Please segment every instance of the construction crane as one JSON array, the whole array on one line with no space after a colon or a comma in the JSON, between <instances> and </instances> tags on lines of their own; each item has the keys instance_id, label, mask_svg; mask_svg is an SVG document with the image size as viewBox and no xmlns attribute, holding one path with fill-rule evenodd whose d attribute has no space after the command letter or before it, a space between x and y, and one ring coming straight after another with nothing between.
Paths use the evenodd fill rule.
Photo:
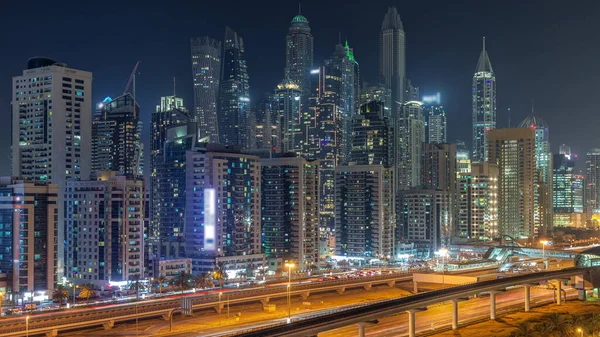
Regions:
<instances>
[{"instance_id":1,"label":"construction crane","mask_svg":"<svg viewBox=\"0 0 600 337\"><path fill-rule=\"evenodd\" d=\"M128 92L131 85L134 80L140 61L137 61L130 76L124 91L123 95L124 95ZM134 87L134 93L133 93L135 96L135 84Z\"/></svg>"}]
</instances>

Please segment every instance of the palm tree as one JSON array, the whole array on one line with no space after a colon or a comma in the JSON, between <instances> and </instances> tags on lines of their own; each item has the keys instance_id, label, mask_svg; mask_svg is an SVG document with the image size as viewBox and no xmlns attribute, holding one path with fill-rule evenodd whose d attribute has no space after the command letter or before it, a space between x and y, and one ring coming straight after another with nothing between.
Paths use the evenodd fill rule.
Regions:
<instances>
[{"instance_id":1,"label":"palm tree","mask_svg":"<svg viewBox=\"0 0 600 337\"><path fill-rule=\"evenodd\" d=\"M214 267L213 272L213 280L217 280L219 283L220 288L223 288L224 283L227 278L227 274L225 268L225 264L222 262L217 262Z\"/></svg>"},{"instance_id":2,"label":"palm tree","mask_svg":"<svg viewBox=\"0 0 600 337\"><path fill-rule=\"evenodd\" d=\"M549 335L552 330L552 326L546 323L537 323L533 328L533 329L537 335L537 336L544 337Z\"/></svg>"},{"instance_id":3,"label":"palm tree","mask_svg":"<svg viewBox=\"0 0 600 337\"><path fill-rule=\"evenodd\" d=\"M162 296L162 292L163 286L168 280L165 275L159 275L155 280L155 282L158 286L159 288L159 292Z\"/></svg>"},{"instance_id":4,"label":"palm tree","mask_svg":"<svg viewBox=\"0 0 600 337\"><path fill-rule=\"evenodd\" d=\"M94 293L93 285L89 284L85 284L78 287L81 289L79 296L81 298L86 298L86 303L90 304L89 303L89 298L93 296L94 296L95 292Z\"/></svg>"},{"instance_id":5,"label":"palm tree","mask_svg":"<svg viewBox=\"0 0 600 337\"><path fill-rule=\"evenodd\" d=\"M572 327L567 317L557 313L553 313L544 317L544 322L550 326L552 331L555 335L563 337L567 337L572 335Z\"/></svg>"},{"instance_id":6,"label":"palm tree","mask_svg":"<svg viewBox=\"0 0 600 337\"><path fill-rule=\"evenodd\" d=\"M139 274L135 274L130 277L131 284L130 282L129 286L129 290L134 290L136 293L136 299L139 300L139 295L140 291L145 289L145 285L141 282Z\"/></svg>"},{"instance_id":7,"label":"palm tree","mask_svg":"<svg viewBox=\"0 0 600 337\"><path fill-rule=\"evenodd\" d=\"M528 323L524 323L520 324L517 331L512 332L509 336L512 337L533 337L537 335L532 324Z\"/></svg>"},{"instance_id":8,"label":"palm tree","mask_svg":"<svg viewBox=\"0 0 600 337\"><path fill-rule=\"evenodd\" d=\"M262 267L261 267L257 270L256 274L257 280L259 277L262 278L264 280L266 272L264 268Z\"/></svg>"},{"instance_id":9,"label":"palm tree","mask_svg":"<svg viewBox=\"0 0 600 337\"><path fill-rule=\"evenodd\" d=\"M53 291L52 296L53 301L55 301L59 302L60 306L62 306L64 300L68 300L70 296L68 290L65 286L61 285L57 285L57 287L55 287Z\"/></svg>"},{"instance_id":10,"label":"palm tree","mask_svg":"<svg viewBox=\"0 0 600 337\"><path fill-rule=\"evenodd\" d=\"M176 277L171 280L171 284L176 288L180 289L182 294L182 296L184 291L190 288L190 282L192 279L192 275L183 271L176 276Z\"/></svg>"},{"instance_id":11,"label":"palm tree","mask_svg":"<svg viewBox=\"0 0 600 337\"><path fill-rule=\"evenodd\" d=\"M194 278L194 283L197 288L205 289L206 288L212 287L212 280L207 272L203 272Z\"/></svg>"}]
</instances>

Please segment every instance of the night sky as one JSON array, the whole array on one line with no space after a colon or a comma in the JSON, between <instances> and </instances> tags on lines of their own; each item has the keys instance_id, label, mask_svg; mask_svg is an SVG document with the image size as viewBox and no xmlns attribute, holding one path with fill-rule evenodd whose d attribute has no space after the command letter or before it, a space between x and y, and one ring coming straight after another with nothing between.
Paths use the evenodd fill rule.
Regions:
<instances>
[{"instance_id":1,"label":"night sky","mask_svg":"<svg viewBox=\"0 0 600 337\"><path fill-rule=\"evenodd\" d=\"M315 65L319 65L333 52L339 33L348 40L360 65L361 80L375 82L378 71L378 35L387 6L397 6L404 24L407 44L407 74L424 94L441 93L448 117L449 141L471 140L471 81L481 48L481 37L486 37L488 51L497 79L498 127L507 127L509 118L506 108L511 108L511 124L515 127L531 110L531 101L535 98L535 113L549 123L552 150L556 152L560 143L571 145L576 153L583 154L589 147L600 147L598 96L600 69L600 1L513 0L495 1L407 1L373 0L335 1L302 1L302 13L309 21L315 41ZM141 61L137 83L137 94L145 124L144 139L147 145L150 115L162 97L173 93L173 77L177 77L177 94L184 98L185 107L192 108L192 83L189 38L208 35L221 41L227 24L244 38L252 96L254 101L282 80L285 60L285 35L292 17L298 13L298 3L291 1L107 1L24 1L0 0L0 39L1 43L0 92L3 120L0 124L0 175L10 175L10 121L11 77L21 74L29 57L47 56L74 68L94 72L93 98L96 103L106 96L121 95L135 62Z\"/></svg>"}]
</instances>

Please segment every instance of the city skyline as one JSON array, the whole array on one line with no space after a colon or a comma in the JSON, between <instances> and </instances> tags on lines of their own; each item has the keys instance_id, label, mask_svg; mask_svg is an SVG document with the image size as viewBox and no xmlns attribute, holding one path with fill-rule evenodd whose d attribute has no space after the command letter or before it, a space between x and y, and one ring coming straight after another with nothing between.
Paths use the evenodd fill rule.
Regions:
<instances>
[{"instance_id":1,"label":"city skyline","mask_svg":"<svg viewBox=\"0 0 600 337\"><path fill-rule=\"evenodd\" d=\"M481 37L486 36L488 53L493 60L499 85L497 117L498 127L508 126L507 107L511 108L512 127L526 116L531 98L536 98L536 111L555 129L551 141L554 153L558 144L567 143L580 155L594 145L592 123L580 126L577 121L593 108L592 87L586 77L579 81L580 75L598 70L593 62L578 62L592 65L584 69L573 65L576 60L565 53L575 46L585 60L596 52L584 42L591 37L585 29L591 22L584 17L579 19L577 27L567 26L563 31L551 25L547 36L541 34L542 29L521 21L532 16L537 7L532 4L521 4L510 27L506 27L499 18L511 10L510 4L489 6L477 5L458 7L442 4L435 6L409 4L397 7L407 36L407 75L424 95L442 92L442 102L447 110L449 129L448 140L462 139L469 142L470 98L468 94L473 66L480 50ZM258 101L262 92L271 91L281 80L285 63L285 35L289 22L298 11L294 4L272 4L246 14L244 4L240 4L240 14L228 12L217 4L210 16L202 14L196 22L188 15L178 16L178 26L159 32L144 20L160 14L159 9L146 6L131 20L139 24L132 30L137 38L132 42L128 38L125 53L111 53L96 46L95 40L115 40L121 30L103 25L78 34L77 39L66 44L64 31L58 23L44 43L24 46L8 56L0 76L6 78L16 76L28 58L37 55L47 56L64 62L73 68L89 70L95 74L93 102L100 102L103 97L120 95L135 62L140 59L137 95L145 125L149 124L150 114L160 98L173 92L172 78L177 77L177 92L188 104L187 109L193 110L192 80L189 70L189 37L206 36L221 38L224 26L229 25L244 37L252 99ZM302 3L302 13L311 23L312 32L315 36L315 66L322 64L341 36L348 39L361 66L361 80L375 82L378 70L378 33L383 15L392 3L385 2L352 4L339 9L343 15L324 18L325 9L336 7L332 4ZM135 6L118 14L107 13L109 6L100 7L90 4L76 10L60 13L48 10L60 18L80 22L84 17L92 23L104 14L130 19ZM534 22L546 25L565 15L550 2L545 18L534 18ZM581 36L577 41L565 41L565 47L555 51L551 42L565 34ZM568 87L549 81L546 69L558 62L565 66L553 67L553 76L576 84ZM5 131L0 139L0 158L9 158L9 141ZM253 23L264 17L273 17L272 26L268 31L253 27ZM0 103L7 105L10 80L0 82ZM452 37L444 33L444 24L450 24L457 32ZM457 23L456 17L478 17L479 19L467 23ZM20 5L10 3L8 10L19 14ZM195 6L175 6L184 12L193 12ZM518 30L527 29L534 38L520 36ZM150 129L144 128L143 141L148 142ZM425 24L421 18L432 14L434 19ZM268 62L261 60L263 51L271 55ZM567 109L573 118L565 121L562 117ZM567 97L583 97L575 105ZM42 16L41 12L35 9L27 15ZM10 25L16 22L9 18L0 25ZM2 166L0 173L7 175L10 168ZM15 43L14 37L7 37L7 44ZM116 42L115 48L125 47ZM529 67L533 61L537 67Z\"/></svg>"}]
</instances>

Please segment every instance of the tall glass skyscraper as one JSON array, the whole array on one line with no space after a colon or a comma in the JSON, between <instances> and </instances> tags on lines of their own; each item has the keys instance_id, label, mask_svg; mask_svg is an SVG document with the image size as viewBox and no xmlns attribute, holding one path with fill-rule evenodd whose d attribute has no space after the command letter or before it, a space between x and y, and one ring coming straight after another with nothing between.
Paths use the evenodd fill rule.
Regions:
<instances>
[{"instance_id":1,"label":"tall glass skyscraper","mask_svg":"<svg viewBox=\"0 0 600 337\"><path fill-rule=\"evenodd\" d=\"M395 126L395 158L397 173L397 184L398 190L406 190L420 185L421 169L421 163L420 159L423 145L425 141L425 125L423 113L423 103L418 101L410 101L401 105L400 111Z\"/></svg>"},{"instance_id":2,"label":"tall glass skyscraper","mask_svg":"<svg viewBox=\"0 0 600 337\"><path fill-rule=\"evenodd\" d=\"M220 143L226 145L238 145L248 149L250 132L249 123L249 115L250 111L249 102L249 90L247 66L244 54L244 47L242 38L237 35L232 29L226 27L222 60L222 70L219 88L218 112L219 136Z\"/></svg>"},{"instance_id":3,"label":"tall glass skyscraper","mask_svg":"<svg viewBox=\"0 0 600 337\"><path fill-rule=\"evenodd\" d=\"M379 72L381 79L387 88L391 90L391 101L392 107L391 114L394 118L398 110L398 104L404 102L406 77L405 42L405 34L401 20L396 7L389 7L387 12L384 18L379 36Z\"/></svg>"},{"instance_id":4,"label":"tall glass skyscraper","mask_svg":"<svg viewBox=\"0 0 600 337\"><path fill-rule=\"evenodd\" d=\"M472 82L472 105L473 127L473 162L484 162L488 161L487 145L488 133L491 130L496 128L496 79L489 57L485 48L485 38L483 38L483 46Z\"/></svg>"},{"instance_id":5,"label":"tall glass skyscraper","mask_svg":"<svg viewBox=\"0 0 600 337\"><path fill-rule=\"evenodd\" d=\"M591 148L586 154L586 203L587 213L596 213L599 207L600 203L600 190L599 186L600 182L600 148Z\"/></svg>"},{"instance_id":6,"label":"tall glass skyscraper","mask_svg":"<svg viewBox=\"0 0 600 337\"><path fill-rule=\"evenodd\" d=\"M531 114L518 126L521 128L529 128L535 131L535 161L534 200L534 206L535 210L534 217L535 226L539 235L547 235L551 233L552 227L552 209L553 205L552 198L552 154L550 149L548 125L540 118Z\"/></svg>"},{"instance_id":7,"label":"tall glass skyscraper","mask_svg":"<svg viewBox=\"0 0 600 337\"><path fill-rule=\"evenodd\" d=\"M219 133L217 121L217 105L219 85L219 81L221 69L221 42L208 37L191 38L191 48L192 70L194 90L194 108L192 117L198 122L198 138L203 139L216 144L219 140Z\"/></svg>"},{"instance_id":8,"label":"tall glass skyscraper","mask_svg":"<svg viewBox=\"0 0 600 337\"><path fill-rule=\"evenodd\" d=\"M313 66L313 38L307 18L298 13L292 20L286 38L286 56L285 79L293 83L297 84L304 95L303 104L308 104L308 93L310 90L310 72Z\"/></svg>"}]
</instances>

